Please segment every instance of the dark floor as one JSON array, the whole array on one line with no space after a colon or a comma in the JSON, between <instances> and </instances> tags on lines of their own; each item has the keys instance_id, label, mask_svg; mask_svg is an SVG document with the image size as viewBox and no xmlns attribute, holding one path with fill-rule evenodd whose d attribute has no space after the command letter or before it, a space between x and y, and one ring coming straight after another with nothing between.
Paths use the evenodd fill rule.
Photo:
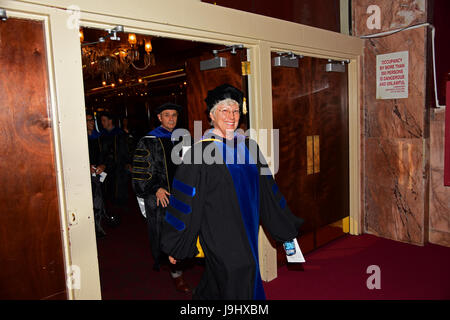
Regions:
<instances>
[{"instance_id":1,"label":"dark floor","mask_svg":"<svg viewBox=\"0 0 450 320\"><path fill-rule=\"evenodd\" d=\"M114 299L141 299L174 300L191 299L191 295L181 293L176 291L170 276L168 262L162 265L159 272L152 269L153 263L149 242L147 226L147 222L140 212L136 201L132 197L128 211L120 214L121 222L119 226L112 228L105 226L106 236L97 240L102 298L107 300ZM193 286L199 282L203 271L203 267L198 259L193 259L187 265L185 276L186 281Z\"/></svg>"}]
</instances>

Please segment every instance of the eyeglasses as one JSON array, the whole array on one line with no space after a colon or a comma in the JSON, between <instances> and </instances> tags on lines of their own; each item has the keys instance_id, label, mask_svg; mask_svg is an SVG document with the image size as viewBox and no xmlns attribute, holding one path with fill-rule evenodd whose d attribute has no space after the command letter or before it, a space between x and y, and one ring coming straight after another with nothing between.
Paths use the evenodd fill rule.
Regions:
<instances>
[{"instance_id":1,"label":"eyeglasses","mask_svg":"<svg viewBox=\"0 0 450 320\"><path fill-rule=\"evenodd\" d=\"M224 108L222 109L218 109L222 116L230 116L232 114L236 117L240 116L240 111L239 109L235 109L233 110L229 108Z\"/></svg>"}]
</instances>

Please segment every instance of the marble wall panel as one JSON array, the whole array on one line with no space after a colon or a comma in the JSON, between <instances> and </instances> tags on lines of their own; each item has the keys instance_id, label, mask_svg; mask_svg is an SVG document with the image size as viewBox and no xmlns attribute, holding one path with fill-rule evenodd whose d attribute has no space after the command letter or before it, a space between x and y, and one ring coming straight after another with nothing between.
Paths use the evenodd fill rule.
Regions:
<instances>
[{"instance_id":1,"label":"marble wall panel","mask_svg":"<svg viewBox=\"0 0 450 320\"><path fill-rule=\"evenodd\" d=\"M433 111L431 115L430 128L430 147L431 151L430 158L430 208L429 231L429 242L450 247L450 187L444 186L444 148L445 112L440 111Z\"/></svg>"},{"instance_id":2,"label":"marble wall panel","mask_svg":"<svg viewBox=\"0 0 450 320\"><path fill-rule=\"evenodd\" d=\"M353 16L353 30L355 35L366 35L389 30L400 28L402 27L426 22L427 18L427 0L352 0ZM380 8L381 18L381 29L369 29L367 26L367 20L373 13L367 11L370 5L376 5Z\"/></svg>"},{"instance_id":3,"label":"marble wall panel","mask_svg":"<svg viewBox=\"0 0 450 320\"><path fill-rule=\"evenodd\" d=\"M366 44L364 60L364 75L365 79L364 88L365 128L366 137L416 138L423 138L425 99L425 65L423 62L425 59L425 28L410 30L395 34L388 37L367 40ZM409 51L409 78L408 99L376 99L376 55L390 53L400 51Z\"/></svg>"},{"instance_id":4,"label":"marble wall panel","mask_svg":"<svg viewBox=\"0 0 450 320\"><path fill-rule=\"evenodd\" d=\"M428 240L428 184L429 166L426 100L426 44L427 38L426 27L396 33L385 37L368 39L365 46L362 75L362 140L361 144L363 156L362 172L364 223L365 232L399 241L422 245ZM386 31L427 21L427 0L400 0L396 1L380 0L353 0L353 34L357 36ZM390 52L409 51L409 94L407 99L376 99L376 56ZM366 23L369 16L366 9L371 5L378 5L381 13L381 29L369 30Z\"/></svg>"},{"instance_id":5,"label":"marble wall panel","mask_svg":"<svg viewBox=\"0 0 450 320\"><path fill-rule=\"evenodd\" d=\"M424 186L423 177L424 169L422 165L422 139L401 139L379 138L367 138L365 154L366 160L365 197L365 227L367 232L391 239L421 245L424 240Z\"/></svg>"}]
</instances>

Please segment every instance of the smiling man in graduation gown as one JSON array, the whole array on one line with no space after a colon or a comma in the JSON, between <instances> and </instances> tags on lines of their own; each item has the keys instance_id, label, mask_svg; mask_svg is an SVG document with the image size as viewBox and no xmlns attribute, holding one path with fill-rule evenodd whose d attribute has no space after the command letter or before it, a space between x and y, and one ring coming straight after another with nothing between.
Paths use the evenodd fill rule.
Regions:
<instances>
[{"instance_id":1,"label":"smiling man in graduation gown","mask_svg":"<svg viewBox=\"0 0 450 320\"><path fill-rule=\"evenodd\" d=\"M182 259L196 256L202 248L205 259L205 272L193 295L193 299L266 299L260 275L258 253L258 234L260 222L275 240L283 242L293 240L298 234L298 230L303 221L291 213L271 174L266 174L267 165L256 143L242 135L235 133L239 120L243 99L243 93L234 87L226 84L209 91L205 100L214 128L207 133L202 141L195 144L186 154L174 177L170 202L165 214L161 244L162 250L168 254L171 263L177 263Z\"/></svg>"},{"instance_id":2,"label":"smiling man in graduation gown","mask_svg":"<svg viewBox=\"0 0 450 320\"><path fill-rule=\"evenodd\" d=\"M162 221L165 210L169 202L169 198L172 187L172 181L176 169L176 165L172 160L171 156L174 145L174 141L172 141L172 133L177 124L178 115L183 107L172 103L165 103L157 108L156 112L161 125L150 132L140 140L136 148L133 161L132 184L142 211L147 220L148 229L152 254L154 261L153 269L159 271L161 259L160 240ZM191 291L184 279L181 267L171 265L171 276L177 290L186 293Z\"/></svg>"}]
</instances>

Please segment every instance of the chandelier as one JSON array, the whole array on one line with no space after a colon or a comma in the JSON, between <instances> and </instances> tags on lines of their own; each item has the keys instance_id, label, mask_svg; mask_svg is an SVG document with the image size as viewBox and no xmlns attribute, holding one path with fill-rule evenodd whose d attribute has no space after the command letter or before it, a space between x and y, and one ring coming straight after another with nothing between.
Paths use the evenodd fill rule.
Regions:
<instances>
[{"instance_id":1,"label":"chandelier","mask_svg":"<svg viewBox=\"0 0 450 320\"><path fill-rule=\"evenodd\" d=\"M100 37L98 41L83 44L84 36L83 30L80 30L80 35L83 71L83 75L94 79L101 78L101 82L105 85L111 83L113 84L117 82L122 83L127 74L132 72L132 68L139 71L144 71L149 67L155 65L155 58L152 49L151 38L142 36L139 42L136 35L132 33L128 34L128 41L121 41L117 34L118 31L123 31L123 27L117 27L111 30L107 30L109 34L105 37Z\"/></svg>"}]
</instances>

